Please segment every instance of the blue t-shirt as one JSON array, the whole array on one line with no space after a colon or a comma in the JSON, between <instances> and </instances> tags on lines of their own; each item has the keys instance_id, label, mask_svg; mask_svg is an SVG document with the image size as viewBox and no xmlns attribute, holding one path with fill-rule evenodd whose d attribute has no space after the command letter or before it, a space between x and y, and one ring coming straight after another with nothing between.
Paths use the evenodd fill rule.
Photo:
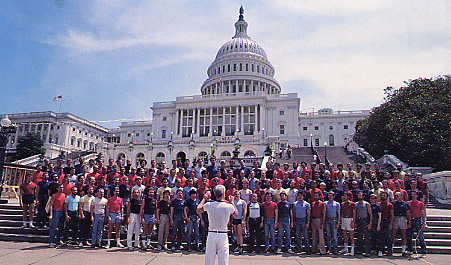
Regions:
<instances>
[{"instance_id":1,"label":"blue t-shirt","mask_svg":"<svg viewBox=\"0 0 451 265\"><path fill-rule=\"evenodd\" d=\"M67 209L69 211L78 211L78 207L80 200L80 196L76 195L75 198L71 195L70 195L66 197L65 202L66 203L68 204Z\"/></svg>"},{"instance_id":2,"label":"blue t-shirt","mask_svg":"<svg viewBox=\"0 0 451 265\"><path fill-rule=\"evenodd\" d=\"M176 199L173 199L170 205L173 209L173 217L174 219L179 218L183 219L184 213L185 201Z\"/></svg>"},{"instance_id":3,"label":"blue t-shirt","mask_svg":"<svg viewBox=\"0 0 451 265\"><path fill-rule=\"evenodd\" d=\"M311 209L311 207L309 203L307 201L303 200L302 202L298 201L294 202L293 206L295 211L295 218L307 218L307 210Z\"/></svg>"},{"instance_id":4,"label":"blue t-shirt","mask_svg":"<svg viewBox=\"0 0 451 265\"><path fill-rule=\"evenodd\" d=\"M285 219L290 218L290 210L292 209L291 204L292 203L286 202L279 202L277 206L278 208L278 218L281 219Z\"/></svg>"},{"instance_id":5,"label":"blue t-shirt","mask_svg":"<svg viewBox=\"0 0 451 265\"><path fill-rule=\"evenodd\" d=\"M326 214L325 212L326 218L338 218L337 211L340 211L341 208L340 203L336 202L338 201L329 202L331 201L327 201L325 202L326 210Z\"/></svg>"},{"instance_id":6,"label":"blue t-shirt","mask_svg":"<svg viewBox=\"0 0 451 265\"><path fill-rule=\"evenodd\" d=\"M394 216L404 216L408 215L406 214L407 210L410 210L410 207L408 203L404 201L401 202L395 201L393 203L392 201L394 212Z\"/></svg>"},{"instance_id":7,"label":"blue t-shirt","mask_svg":"<svg viewBox=\"0 0 451 265\"><path fill-rule=\"evenodd\" d=\"M193 200L190 198L185 201L185 207L189 208L188 209L188 216L197 216L197 206L199 205L200 201L197 199Z\"/></svg>"}]
</instances>

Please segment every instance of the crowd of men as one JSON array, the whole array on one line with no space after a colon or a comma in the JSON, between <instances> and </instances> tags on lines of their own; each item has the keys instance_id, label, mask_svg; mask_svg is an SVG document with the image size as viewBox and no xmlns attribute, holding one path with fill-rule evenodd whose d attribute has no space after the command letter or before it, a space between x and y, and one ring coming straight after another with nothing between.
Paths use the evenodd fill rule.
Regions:
<instances>
[{"instance_id":1,"label":"crowd of men","mask_svg":"<svg viewBox=\"0 0 451 265\"><path fill-rule=\"evenodd\" d=\"M88 164L81 158L74 167L71 159L61 160L54 166L46 160L43 166L39 165L20 187L21 201L23 208L23 228L50 229L49 247L68 244L76 244L81 246L102 247L102 237L105 229L107 240L105 247L124 247L120 240L121 231L127 234L127 247L131 250L136 248L166 250L169 237L172 252L182 248L182 241L186 240L186 251L204 251L210 221L206 213L197 214L197 208L206 193L209 200L215 200L214 193L209 192L217 185L225 185L227 198L232 198L239 215L230 217L229 232L234 251L240 254L244 253L244 241L248 242L246 252L300 253L363 255L392 255L398 234L401 239L402 255L412 255L414 240L419 239L423 258L427 254L422 230L426 227L426 206L428 202L428 187L421 174L404 172L401 166L391 172L382 172L379 165L361 164L334 165L297 163L291 165L268 162L263 168L255 161L252 167L247 167L242 159L236 167L234 160L218 162L212 157L208 166L204 167L204 160L198 159L194 165L187 159L181 167L175 159L169 169L163 160L158 166L154 159L148 167L146 160L141 160L138 168L133 167L131 161L109 160L106 166L102 160L89 160ZM158 233L158 241L155 246L151 241L151 235ZM338 241L343 242L343 248L338 249ZM36 223L32 224L36 207Z\"/></svg>"}]
</instances>

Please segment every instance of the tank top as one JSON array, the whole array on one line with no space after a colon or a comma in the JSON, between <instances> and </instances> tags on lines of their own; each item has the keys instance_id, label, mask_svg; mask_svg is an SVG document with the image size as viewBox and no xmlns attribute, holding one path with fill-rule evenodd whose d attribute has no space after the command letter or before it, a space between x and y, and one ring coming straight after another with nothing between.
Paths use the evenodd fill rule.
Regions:
<instances>
[{"instance_id":1,"label":"tank top","mask_svg":"<svg viewBox=\"0 0 451 265\"><path fill-rule=\"evenodd\" d=\"M243 206L244 200L240 199L238 201L234 200L233 202L235 205L237 209L238 213L238 217L232 217L235 219L242 219L243 217Z\"/></svg>"},{"instance_id":2,"label":"tank top","mask_svg":"<svg viewBox=\"0 0 451 265\"><path fill-rule=\"evenodd\" d=\"M136 199L131 199L130 202L130 212L134 214L139 214L140 212L140 201Z\"/></svg>"},{"instance_id":3,"label":"tank top","mask_svg":"<svg viewBox=\"0 0 451 265\"><path fill-rule=\"evenodd\" d=\"M147 197L143 200L145 200L144 210L144 214L151 214L149 215L155 214L156 206L156 199L154 198L149 198Z\"/></svg>"}]
</instances>

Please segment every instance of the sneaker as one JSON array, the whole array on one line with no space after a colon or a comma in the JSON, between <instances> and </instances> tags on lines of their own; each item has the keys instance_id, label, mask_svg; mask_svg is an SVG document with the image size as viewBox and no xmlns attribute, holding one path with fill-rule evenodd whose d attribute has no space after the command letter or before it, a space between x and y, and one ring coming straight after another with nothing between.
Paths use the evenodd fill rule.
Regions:
<instances>
[{"instance_id":1,"label":"sneaker","mask_svg":"<svg viewBox=\"0 0 451 265\"><path fill-rule=\"evenodd\" d=\"M91 243L87 241L83 243L85 244L83 245L90 246L91 246Z\"/></svg>"},{"instance_id":2,"label":"sneaker","mask_svg":"<svg viewBox=\"0 0 451 265\"><path fill-rule=\"evenodd\" d=\"M363 253L363 256L368 257L372 256L369 254L371 253Z\"/></svg>"},{"instance_id":3,"label":"sneaker","mask_svg":"<svg viewBox=\"0 0 451 265\"><path fill-rule=\"evenodd\" d=\"M244 254L243 253L243 249L244 248L240 247L238 253L240 255Z\"/></svg>"},{"instance_id":4,"label":"sneaker","mask_svg":"<svg viewBox=\"0 0 451 265\"><path fill-rule=\"evenodd\" d=\"M347 254L348 252L347 248L343 248L340 252L340 254Z\"/></svg>"},{"instance_id":5,"label":"sneaker","mask_svg":"<svg viewBox=\"0 0 451 265\"><path fill-rule=\"evenodd\" d=\"M404 253L408 256L411 256L413 253L411 251L407 251Z\"/></svg>"},{"instance_id":6,"label":"sneaker","mask_svg":"<svg viewBox=\"0 0 451 265\"><path fill-rule=\"evenodd\" d=\"M117 247L120 248L124 248L124 244L123 246L120 242L117 242Z\"/></svg>"},{"instance_id":7,"label":"sneaker","mask_svg":"<svg viewBox=\"0 0 451 265\"><path fill-rule=\"evenodd\" d=\"M232 251L234 252L238 252L239 250L239 246L238 246Z\"/></svg>"},{"instance_id":8,"label":"sneaker","mask_svg":"<svg viewBox=\"0 0 451 265\"><path fill-rule=\"evenodd\" d=\"M176 251L176 247L174 245L171 249L172 252L175 252Z\"/></svg>"},{"instance_id":9,"label":"sneaker","mask_svg":"<svg viewBox=\"0 0 451 265\"><path fill-rule=\"evenodd\" d=\"M354 256L355 252L354 254L354 249L351 249L350 254L352 256Z\"/></svg>"},{"instance_id":10,"label":"sneaker","mask_svg":"<svg viewBox=\"0 0 451 265\"><path fill-rule=\"evenodd\" d=\"M280 248L278 248L275 252L275 254L281 254L282 252Z\"/></svg>"},{"instance_id":11,"label":"sneaker","mask_svg":"<svg viewBox=\"0 0 451 265\"><path fill-rule=\"evenodd\" d=\"M55 248L56 247L54 243L50 243L48 247L51 248Z\"/></svg>"},{"instance_id":12,"label":"sneaker","mask_svg":"<svg viewBox=\"0 0 451 265\"><path fill-rule=\"evenodd\" d=\"M29 223L29 228L37 228L31 223Z\"/></svg>"},{"instance_id":13,"label":"sneaker","mask_svg":"<svg viewBox=\"0 0 451 265\"><path fill-rule=\"evenodd\" d=\"M110 247L110 243L106 243L108 244L104 247L107 249L111 248Z\"/></svg>"},{"instance_id":14,"label":"sneaker","mask_svg":"<svg viewBox=\"0 0 451 265\"><path fill-rule=\"evenodd\" d=\"M423 253L421 256L421 258L426 258L426 253Z\"/></svg>"},{"instance_id":15,"label":"sneaker","mask_svg":"<svg viewBox=\"0 0 451 265\"><path fill-rule=\"evenodd\" d=\"M382 251L379 251L378 253L378 257L383 257L383 255Z\"/></svg>"},{"instance_id":16,"label":"sneaker","mask_svg":"<svg viewBox=\"0 0 451 265\"><path fill-rule=\"evenodd\" d=\"M28 225L24 224L18 229L23 229L27 227L27 226Z\"/></svg>"},{"instance_id":17,"label":"sneaker","mask_svg":"<svg viewBox=\"0 0 451 265\"><path fill-rule=\"evenodd\" d=\"M294 254L294 251L290 248L286 251L290 254Z\"/></svg>"}]
</instances>

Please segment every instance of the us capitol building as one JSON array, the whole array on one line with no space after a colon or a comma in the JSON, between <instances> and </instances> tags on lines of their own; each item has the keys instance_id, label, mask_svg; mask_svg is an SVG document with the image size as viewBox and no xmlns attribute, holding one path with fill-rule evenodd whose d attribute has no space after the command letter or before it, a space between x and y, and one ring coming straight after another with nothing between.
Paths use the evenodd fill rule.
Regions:
<instances>
[{"instance_id":1,"label":"us capitol building","mask_svg":"<svg viewBox=\"0 0 451 265\"><path fill-rule=\"evenodd\" d=\"M46 156L54 158L62 153L91 151L102 152L106 158L118 158L131 159L134 165L142 159L164 161L169 165L172 159L182 160L207 157L212 154L218 158L229 160L239 150L239 157L263 157L268 145L277 151L288 146L321 146L325 143L330 146L343 146L345 142L355 131L356 122L369 114L369 110L359 111L334 111L328 108L316 112L304 113L300 112L300 99L296 93L283 94L280 84L274 77L275 71L262 47L248 36L248 24L244 19L244 11L241 7L239 18L235 25L235 36L220 47L214 60L207 70L208 77L202 85L200 95L178 97L173 101L152 103L153 117L150 121L123 122L119 128L108 129L69 113L40 112L30 113L8 114L9 118L19 126L15 135L10 136L7 147L9 151L14 151L18 138L28 132L40 133L45 142Z\"/></svg>"}]
</instances>

